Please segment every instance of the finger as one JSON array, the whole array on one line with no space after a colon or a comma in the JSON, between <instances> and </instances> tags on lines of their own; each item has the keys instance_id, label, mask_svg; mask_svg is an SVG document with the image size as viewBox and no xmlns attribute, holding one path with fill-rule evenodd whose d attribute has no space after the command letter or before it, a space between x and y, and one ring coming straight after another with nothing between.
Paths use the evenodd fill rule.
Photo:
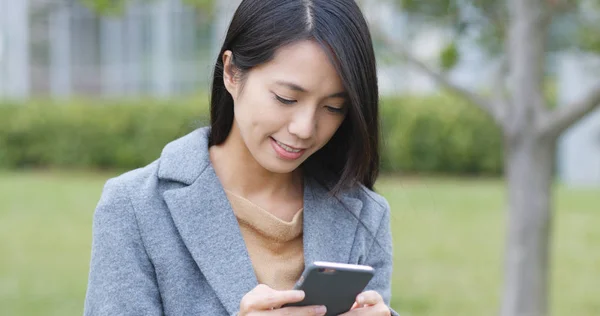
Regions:
<instances>
[{"instance_id":1,"label":"finger","mask_svg":"<svg viewBox=\"0 0 600 316\"><path fill-rule=\"evenodd\" d=\"M372 307L357 307L343 314L337 315L340 316L350 316L369 315L373 315Z\"/></svg>"},{"instance_id":2,"label":"finger","mask_svg":"<svg viewBox=\"0 0 600 316\"><path fill-rule=\"evenodd\" d=\"M380 303L384 301L381 295L375 291L367 291L362 293L357 296L356 303L360 306L371 305L375 305Z\"/></svg>"},{"instance_id":3,"label":"finger","mask_svg":"<svg viewBox=\"0 0 600 316\"><path fill-rule=\"evenodd\" d=\"M289 307L278 309L273 311L274 313L268 315L291 315L314 316L320 316L325 315L327 310L325 306L307 306L303 307Z\"/></svg>"},{"instance_id":4,"label":"finger","mask_svg":"<svg viewBox=\"0 0 600 316\"><path fill-rule=\"evenodd\" d=\"M257 311L264 310L270 310L281 306L288 303L293 303L301 301L305 296L303 291L292 290L286 291L278 291L268 288L270 289L262 289L250 295L242 301L243 309L249 311L253 310Z\"/></svg>"},{"instance_id":5,"label":"finger","mask_svg":"<svg viewBox=\"0 0 600 316\"><path fill-rule=\"evenodd\" d=\"M356 308L338 316L358 316L362 315L381 316L387 316L391 315L389 308L385 305L386 304L382 302L378 304L373 306L362 307Z\"/></svg>"}]
</instances>

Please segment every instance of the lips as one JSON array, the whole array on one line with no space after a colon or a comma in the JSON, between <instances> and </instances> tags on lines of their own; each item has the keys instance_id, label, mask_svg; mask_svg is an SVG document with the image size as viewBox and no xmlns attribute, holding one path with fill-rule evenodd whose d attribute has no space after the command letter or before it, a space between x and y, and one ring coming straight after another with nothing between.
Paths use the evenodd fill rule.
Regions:
<instances>
[{"instance_id":1,"label":"lips","mask_svg":"<svg viewBox=\"0 0 600 316\"><path fill-rule=\"evenodd\" d=\"M274 149L280 158L288 160L295 160L301 157L306 150L305 148L296 148L288 145L276 140L275 139L271 137L271 143Z\"/></svg>"}]
</instances>

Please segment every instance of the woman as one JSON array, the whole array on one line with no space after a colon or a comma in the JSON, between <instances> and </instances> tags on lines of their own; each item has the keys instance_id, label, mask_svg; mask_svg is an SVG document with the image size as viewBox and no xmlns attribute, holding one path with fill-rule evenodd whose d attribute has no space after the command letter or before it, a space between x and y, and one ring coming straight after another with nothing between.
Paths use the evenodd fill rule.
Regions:
<instances>
[{"instance_id":1,"label":"woman","mask_svg":"<svg viewBox=\"0 0 600 316\"><path fill-rule=\"evenodd\" d=\"M392 263L389 206L384 198L372 192L379 165L378 91L374 53L367 25L357 5L350 0L243 0L235 14L215 66L211 100L211 124L167 145L158 160L147 166L108 181L95 213L91 265L85 308L85 315L325 315L324 307L318 306L280 308L285 304L302 300L304 292L290 290L308 262L327 261L371 265L377 272L348 315L394 315L389 306Z\"/></svg>"}]
</instances>

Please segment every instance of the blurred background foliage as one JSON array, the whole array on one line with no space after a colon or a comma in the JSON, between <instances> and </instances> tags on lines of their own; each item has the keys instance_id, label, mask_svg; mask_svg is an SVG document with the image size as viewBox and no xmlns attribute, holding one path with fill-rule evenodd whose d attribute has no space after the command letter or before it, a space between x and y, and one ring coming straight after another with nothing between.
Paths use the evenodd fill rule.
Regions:
<instances>
[{"instance_id":1,"label":"blurred background foliage","mask_svg":"<svg viewBox=\"0 0 600 316\"><path fill-rule=\"evenodd\" d=\"M122 13L128 0L78 0L85 5L96 12L103 14L117 14ZM196 8L200 12L209 13L214 12L215 0L183 0L183 3L191 6ZM149 2L156 0L147 0Z\"/></svg>"},{"instance_id":2,"label":"blurred background foliage","mask_svg":"<svg viewBox=\"0 0 600 316\"><path fill-rule=\"evenodd\" d=\"M508 16L506 1L484 0L393 0L399 9L412 16L418 17L430 24L438 25L449 29L452 37L447 47L439 52L442 68L451 69L460 59L460 51L456 50L458 40L467 38L483 50L491 57L498 57L505 52L504 41L506 37ZM556 14L550 22L549 32L547 39L547 53L557 53L572 50L585 51L593 53L600 53L600 0L545 0Z\"/></svg>"},{"instance_id":3,"label":"blurred background foliage","mask_svg":"<svg viewBox=\"0 0 600 316\"><path fill-rule=\"evenodd\" d=\"M51 103L45 100L31 100L24 104L0 104L0 168L10 169L41 168L117 169L122 170L142 166L158 158L165 144L191 131L196 127L209 125L208 101L204 95L170 100L148 99L115 100L81 99ZM423 97L407 96L382 99L383 153L382 171L398 173L436 173L460 175L500 175L502 171L502 144L499 130L485 114L458 98L441 94Z\"/></svg>"}]
</instances>

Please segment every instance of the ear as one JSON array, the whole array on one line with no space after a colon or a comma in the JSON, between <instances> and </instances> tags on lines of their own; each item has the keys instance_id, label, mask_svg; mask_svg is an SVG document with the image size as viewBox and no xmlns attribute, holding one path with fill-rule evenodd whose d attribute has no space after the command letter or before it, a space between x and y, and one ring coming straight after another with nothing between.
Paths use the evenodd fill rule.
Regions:
<instances>
[{"instance_id":1,"label":"ear","mask_svg":"<svg viewBox=\"0 0 600 316\"><path fill-rule=\"evenodd\" d=\"M223 65L223 77L224 85L227 90L232 96L233 99L235 99L237 95L238 86L239 86L236 76L237 69L233 63L233 56L231 51L228 50L223 53L222 57Z\"/></svg>"}]
</instances>

